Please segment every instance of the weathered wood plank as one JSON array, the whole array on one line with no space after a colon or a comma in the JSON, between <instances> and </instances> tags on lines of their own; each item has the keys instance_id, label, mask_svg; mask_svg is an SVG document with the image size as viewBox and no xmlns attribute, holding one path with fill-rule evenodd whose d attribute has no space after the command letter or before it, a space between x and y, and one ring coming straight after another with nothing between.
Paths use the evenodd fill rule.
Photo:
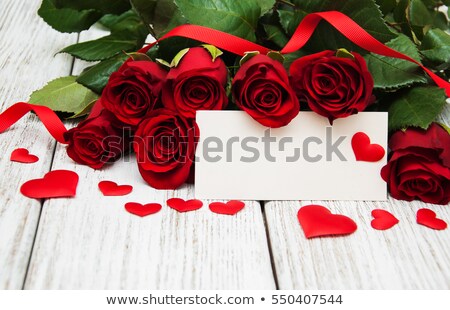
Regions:
<instances>
[{"instance_id":1,"label":"weathered wood plank","mask_svg":"<svg viewBox=\"0 0 450 310\"><path fill-rule=\"evenodd\" d=\"M320 201L282 202L268 202L265 206L265 211L271 243L276 275L280 289L450 289L450 229L443 231L436 231L416 224L416 211L421 208L429 208L435 211L439 217L450 223L450 206L438 206L415 201L410 203L390 198L387 202ZM350 236L329 238L306 239L297 220L297 212L300 207L309 204L319 204L327 207L334 213L344 214L354 219L358 225L358 230ZM393 213L401 221L398 225L387 231L378 231L371 228L371 211L376 208L385 209ZM450 109L448 104L439 120L449 124Z\"/></svg>"},{"instance_id":2,"label":"weathered wood plank","mask_svg":"<svg viewBox=\"0 0 450 310\"><path fill-rule=\"evenodd\" d=\"M41 201L27 199L19 194L20 185L28 180L41 176L49 170L53 155L55 144L44 128L35 117L29 116L0 136L0 169L1 173L0 184L0 289L18 289L22 288L29 260L41 208ZM78 35L61 34L53 30L35 14L40 4L40 0L26 1L2 0L0 6L0 111L4 111L9 106L18 101L23 101L27 99L32 91L41 87L54 78L70 74L72 60L64 55L53 57L55 53L66 45L75 43ZM30 165L9 162L9 157L12 151L19 147L24 147L40 157L40 162Z\"/></svg>"},{"instance_id":3,"label":"weathered wood plank","mask_svg":"<svg viewBox=\"0 0 450 310\"><path fill-rule=\"evenodd\" d=\"M274 288L274 283L264 225L260 205L255 202L247 202L247 207L235 216L218 215L211 212L206 201L203 208L197 211L181 214L165 206L167 198L178 197L186 199L194 197L193 186L186 186L176 191L156 191L142 181L133 159L119 162L103 171L95 171L83 166L73 164L66 156L63 147L58 147L52 169L66 168L76 171L81 176L77 198L50 200L45 202L25 288L68 289L213 289L251 289ZM97 188L98 182L106 179L135 186L133 193L124 197L103 197ZM163 209L157 214L142 218L126 213L124 203L132 201L143 203L157 202L163 204Z\"/></svg>"},{"instance_id":4,"label":"weathered wood plank","mask_svg":"<svg viewBox=\"0 0 450 310\"><path fill-rule=\"evenodd\" d=\"M186 186L176 191L158 191L151 188L140 178L134 158L120 162L102 171L96 171L73 163L66 155L63 146L58 146L52 170L62 168L74 170L80 175L79 193L75 199L48 200L44 203L40 224L25 288L120 289L266 289L275 287L261 208L258 202L247 202L247 207L236 216L215 215L208 208L208 202L204 201L204 207L198 211L182 214L166 207L165 201L173 196L191 200L194 196L193 185ZM97 187L98 182L107 179L134 186L133 193L125 197L103 197ZM142 219L129 214L124 210L124 204L131 201L143 203L156 202L163 204L162 212ZM105 33L91 32L82 35L82 39L87 40ZM73 72L79 72L86 63L76 62Z\"/></svg>"}]
</instances>

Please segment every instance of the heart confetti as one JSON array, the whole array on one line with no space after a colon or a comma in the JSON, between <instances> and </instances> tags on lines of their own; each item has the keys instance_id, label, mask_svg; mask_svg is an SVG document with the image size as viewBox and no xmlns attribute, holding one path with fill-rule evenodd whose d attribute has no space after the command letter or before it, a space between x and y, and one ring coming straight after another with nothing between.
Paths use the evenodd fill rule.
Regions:
<instances>
[{"instance_id":1,"label":"heart confetti","mask_svg":"<svg viewBox=\"0 0 450 310\"><path fill-rule=\"evenodd\" d=\"M130 213L138 216L143 217L159 212L162 208L161 204L157 203L151 203L143 205L139 203L134 202L130 202L125 204L125 209Z\"/></svg>"},{"instance_id":2,"label":"heart confetti","mask_svg":"<svg viewBox=\"0 0 450 310\"><path fill-rule=\"evenodd\" d=\"M122 196L127 195L132 192L133 188L131 185L117 185L117 183L110 181L100 181L98 185L99 189L103 194L105 196Z\"/></svg>"},{"instance_id":3,"label":"heart confetti","mask_svg":"<svg viewBox=\"0 0 450 310\"><path fill-rule=\"evenodd\" d=\"M447 228L447 224L444 220L437 218L436 214L433 210L422 208L424 209L419 209L417 212L417 223L424 226L437 230L443 230Z\"/></svg>"},{"instance_id":4,"label":"heart confetti","mask_svg":"<svg viewBox=\"0 0 450 310\"><path fill-rule=\"evenodd\" d=\"M190 200L186 201L180 198L172 198L167 200L167 205L171 208L179 212L185 212L194 211L200 209L203 205L202 201L195 199Z\"/></svg>"},{"instance_id":5,"label":"heart confetti","mask_svg":"<svg viewBox=\"0 0 450 310\"><path fill-rule=\"evenodd\" d=\"M377 144L371 144L368 135L363 132L358 132L353 135L351 142L352 148L355 155L357 161L376 162L380 160L384 157L385 153L385 149L381 145Z\"/></svg>"},{"instance_id":6,"label":"heart confetti","mask_svg":"<svg viewBox=\"0 0 450 310\"><path fill-rule=\"evenodd\" d=\"M399 221L394 215L389 212L385 210L380 209L376 209L371 211L371 213L374 218L371 222L371 225L374 229L379 230L387 230L399 223Z\"/></svg>"},{"instance_id":7,"label":"heart confetti","mask_svg":"<svg viewBox=\"0 0 450 310\"><path fill-rule=\"evenodd\" d=\"M30 154L28 150L24 148L19 148L17 149L16 149L11 153L10 160L15 162L24 163L34 163L38 161L39 159L36 155Z\"/></svg>"},{"instance_id":8,"label":"heart confetti","mask_svg":"<svg viewBox=\"0 0 450 310\"><path fill-rule=\"evenodd\" d=\"M213 202L209 204L209 207L211 211L218 214L229 215L235 215L245 207L245 203L241 201L237 200L231 200L226 203L220 202Z\"/></svg>"},{"instance_id":9,"label":"heart confetti","mask_svg":"<svg viewBox=\"0 0 450 310\"><path fill-rule=\"evenodd\" d=\"M303 229L306 238L335 235L347 235L353 233L358 228L355 222L347 216L332 214L330 210L325 207L318 205L308 205L300 208L297 215L300 224Z\"/></svg>"},{"instance_id":10,"label":"heart confetti","mask_svg":"<svg viewBox=\"0 0 450 310\"><path fill-rule=\"evenodd\" d=\"M48 172L42 179L37 179L28 181L21 186L20 191L26 197L39 199L46 198L73 197L76 195L76 191L79 178L75 172L67 170L56 170Z\"/></svg>"}]
</instances>

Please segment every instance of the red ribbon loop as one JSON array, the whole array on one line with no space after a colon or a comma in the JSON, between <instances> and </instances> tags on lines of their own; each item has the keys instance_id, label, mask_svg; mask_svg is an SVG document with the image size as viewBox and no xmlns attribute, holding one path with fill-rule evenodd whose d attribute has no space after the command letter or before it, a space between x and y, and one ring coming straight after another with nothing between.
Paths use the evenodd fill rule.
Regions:
<instances>
[{"instance_id":1,"label":"red ribbon loop","mask_svg":"<svg viewBox=\"0 0 450 310\"><path fill-rule=\"evenodd\" d=\"M19 102L8 108L7 110L0 114L0 133L2 133L15 123L26 114L31 111L35 112L50 134L54 137L56 141L65 144L64 134L67 130L63 123L58 117L54 111L47 107L43 106L35 105L23 102Z\"/></svg>"},{"instance_id":2,"label":"red ribbon loop","mask_svg":"<svg viewBox=\"0 0 450 310\"><path fill-rule=\"evenodd\" d=\"M234 54L242 56L247 52L252 51L257 51L262 54L266 54L271 50L265 47L228 33L202 26L186 24L174 28L158 40L143 48L138 52L145 53L155 45L162 41L171 37L183 37L203 42L214 46L220 49L225 50Z\"/></svg>"},{"instance_id":3,"label":"red ribbon loop","mask_svg":"<svg viewBox=\"0 0 450 310\"><path fill-rule=\"evenodd\" d=\"M327 11L329 12L312 13L306 16L298 26L291 39L280 52L285 54L294 52L302 48L309 40L321 20L325 20L352 42L360 47L365 49L370 52L389 57L401 59L411 62L421 67L432 79L438 86L445 90L446 94L450 97L450 83L449 83L412 58L388 47L376 39L368 33L360 26L348 16L338 11Z\"/></svg>"}]
</instances>

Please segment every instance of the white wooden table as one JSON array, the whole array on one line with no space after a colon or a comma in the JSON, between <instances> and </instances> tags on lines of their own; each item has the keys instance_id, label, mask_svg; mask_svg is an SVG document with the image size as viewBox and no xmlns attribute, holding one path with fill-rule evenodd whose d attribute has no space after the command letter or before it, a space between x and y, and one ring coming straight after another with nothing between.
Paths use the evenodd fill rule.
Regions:
<instances>
[{"instance_id":1,"label":"white wooden table","mask_svg":"<svg viewBox=\"0 0 450 310\"><path fill-rule=\"evenodd\" d=\"M100 172L74 163L66 156L63 146L57 145L34 116L28 116L0 137L0 288L9 289L292 289L450 289L450 230L436 231L415 224L415 212L423 206L434 210L450 223L450 208L417 202L407 203L390 199L386 202L314 202L327 206L334 212L341 212L354 218L360 228L349 237L305 239L296 217L297 209L312 202L249 202L242 212L233 217L214 214L205 205L201 210L184 214L165 208L157 215L141 218L131 215L124 210L124 203L128 201L164 203L170 197L194 198L193 186L186 186L176 191L157 191L146 185L139 176L132 157ZM40 1L0 0L0 112L17 101L26 100L31 92L56 77L79 73L86 64L55 53L66 45L88 39L87 34L60 34L44 23L36 14ZM35 200L26 198L19 193L20 185L30 179L42 177L48 171L62 168L76 171L80 177L77 197L72 199ZM393 211L401 223L385 233L370 228L371 212L375 207ZM106 179L133 185L135 189L131 195L124 197L102 197L97 188L98 181ZM32 166L9 162L9 154L18 147L24 147L41 158Z\"/></svg>"}]
</instances>

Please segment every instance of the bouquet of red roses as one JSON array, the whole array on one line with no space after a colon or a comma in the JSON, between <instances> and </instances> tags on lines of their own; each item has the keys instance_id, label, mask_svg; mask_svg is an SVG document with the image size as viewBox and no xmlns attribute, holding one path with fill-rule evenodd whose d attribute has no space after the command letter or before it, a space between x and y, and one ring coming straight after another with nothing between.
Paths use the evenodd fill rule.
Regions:
<instances>
[{"instance_id":1,"label":"bouquet of red roses","mask_svg":"<svg viewBox=\"0 0 450 310\"><path fill-rule=\"evenodd\" d=\"M450 38L445 31L449 29L447 17L439 9L442 3L437 1L385 1L363 0L336 1L264 0L239 1L223 0L197 0L151 1L152 5L142 1L98 1L93 5L82 1L43 1L39 14L56 30L68 32L85 30L98 21L112 32L108 37L69 46L62 51L84 60L100 62L87 69L75 80L84 98L77 98L77 109L65 109L54 106L54 102L46 102L45 88L35 93L30 102L39 97L39 104L80 117L93 106L88 118L64 134L68 155L77 162L98 170L132 150L136 153L139 171L147 183L158 189L173 189L193 179L195 149L200 134L195 120L197 110L241 109L262 125L273 128L285 126L302 111L311 110L328 119L331 125L336 118L344 118L362 111L389 111L389 119L391 159L381 172L382 178L388 182L391 195L395 198L407 200L419 199L429 203L446 204L450 201L450 135L447 127L434 122L446 104L446 93L450 94L449 74ZM74 19L54 18L48 13L50 9L78 17ZM148 33L160 40L142 49ZM91 98L100 95L94 104Z\"/></svg>"}]
</instances>

